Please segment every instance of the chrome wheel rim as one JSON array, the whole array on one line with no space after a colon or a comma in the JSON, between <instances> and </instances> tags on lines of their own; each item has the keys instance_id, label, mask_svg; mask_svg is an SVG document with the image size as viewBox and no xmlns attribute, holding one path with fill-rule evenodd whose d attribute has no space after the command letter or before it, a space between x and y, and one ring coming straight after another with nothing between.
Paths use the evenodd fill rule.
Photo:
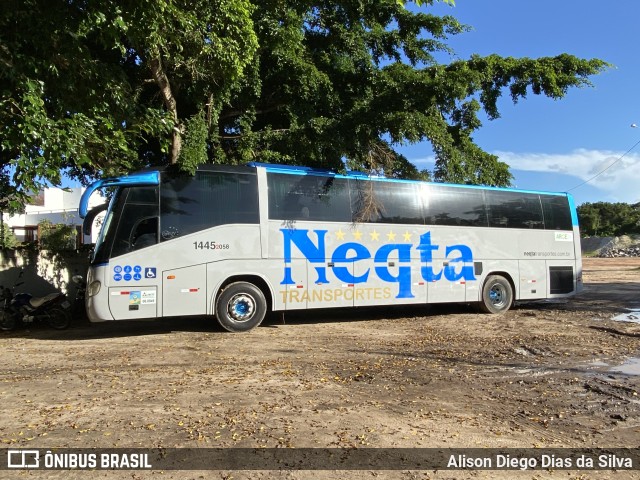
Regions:
<instances>
[{"instance_id":1,"label":"chrome wheel rim","mask_svg":"<svg viewBox=\"0 0 640 480\"><path fill-rule=\"evenodd\" d=\"M256 303L253 297L245 293L240 293L233 296L229 301L227 307L227 311L229 315L234 321L241 322L245 322L249 320L255 315Z\"/></svg>"},{"instance_id":2,"label":"chrome wheel rim","mask_svg":"<svg viewBox=\"0 0 640 480\"><path fill-rule=\"evenodd\" d=\"M506 289L503 285L499 284L495 284L491 286L489 293L489 300L493 306L497 308L501 308L506 305L507 295Z\"/></svg>"}]
</instances>

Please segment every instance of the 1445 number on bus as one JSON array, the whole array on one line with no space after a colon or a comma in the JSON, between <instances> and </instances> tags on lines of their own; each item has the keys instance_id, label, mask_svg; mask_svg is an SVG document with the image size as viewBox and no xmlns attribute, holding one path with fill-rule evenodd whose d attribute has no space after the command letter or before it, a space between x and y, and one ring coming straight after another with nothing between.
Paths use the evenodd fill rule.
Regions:
<instances>
[{"instance_id":1,"label":"1445 number on bus","mask_svg":"<svg viewBox=\"0 0 640 480\"><path fill-rule=\"evenodd\" d=\"M215 241L199 241L193 242L194 249L199 250L197 249L218 250L226 250L230 248L229 244L216 243Z\"/></svg>"}]
</instances>

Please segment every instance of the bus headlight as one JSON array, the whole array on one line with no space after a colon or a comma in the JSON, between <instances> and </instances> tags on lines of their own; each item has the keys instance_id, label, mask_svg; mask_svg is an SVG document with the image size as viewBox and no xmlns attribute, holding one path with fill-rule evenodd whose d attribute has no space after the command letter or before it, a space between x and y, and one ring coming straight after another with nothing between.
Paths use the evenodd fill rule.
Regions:
<instances>
[{"instance_id":1,"label":"bus headlight","mask_svg":"<svg viewBox=\"0 0 640 480\"><path fill-rule=\"evenodd\" d=\"M98 280L94 280L96 281L91 282L88 287L87 290L87 295L90 297L94 296L99 293L101 286L101 282Z\"/></svg>"}]
</instances>

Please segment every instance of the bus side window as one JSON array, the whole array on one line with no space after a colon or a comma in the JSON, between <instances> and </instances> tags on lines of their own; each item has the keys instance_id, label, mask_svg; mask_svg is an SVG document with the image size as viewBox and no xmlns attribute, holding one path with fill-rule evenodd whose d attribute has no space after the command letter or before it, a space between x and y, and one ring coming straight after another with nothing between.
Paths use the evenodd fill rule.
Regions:
<instances>
[{"instance_id":1,"label":"bus side window","mask_svg":"<svg viewBox=\"0 0 640 480\"><path fill-rule=\"evenodd\" d=\"M168 241L186 235L222 225L233 224L259 224L259 214L257 176L232 172L198 171L194 176L166 176L161 186L160 201L160 242Z\"/></svg>"},{"instance_id":2,"label":"bus side window","mask_svg":"<svg viewBox=\"0 0 640 480\"><path fill-rule=\"evenodd\" d=\"M420 195L420 185L416 183L392 182L386 182L371 180L357 179L350 181L351 206L354 222L378 223L415 224L424 224L424 219Z\"/></svg>"},{"instance_id":3,"label":"bus side window","mask_svg":"<svg viewBox=\"0 0 640 480\"><path fill-rule=\"evenodd\" d=\"M158 218L159 217L155 216L140 219L135 225L132 230L131 238L130 242L131 250L137 250L149 246L157 244Z\"/></svg>"},{"instance_id":4,"label":"bus side window","mask_svg":"<svg viewBox=\"0 0 640 480\"><path fill-rule=\"evenodd\" d=\"M484 198L484 190L475 188L464 188L435 185L428 185L423 188L423 200L426 223L436 225L488 227L488 220Z\"/></svg>"},{"instance_id":5,"label":"bus side window","mask_svg":"<svg viewBox=\"0 0 640 480\"><path fill-rule=\"evenodd\" d=\"M493 190L488 190L485 192L489 214L489 222L491 227L534 229L543 229L544 227L542 208L539 195L529 193Z\"/></svg>"},{"instance_id":6,"label":"bus side window","mask_svg":"<svg viewBox=\"0 0 640 480\"><path fill-rule=\"evenodd\" d=\"M351 212L349 202L349 188L347 179L332 176L294 175L275 173L268 173L269 207L269 218L288 221L306 220L313 221L333 221L344 222L351 221Z\"/></svg>"}]
</instances>

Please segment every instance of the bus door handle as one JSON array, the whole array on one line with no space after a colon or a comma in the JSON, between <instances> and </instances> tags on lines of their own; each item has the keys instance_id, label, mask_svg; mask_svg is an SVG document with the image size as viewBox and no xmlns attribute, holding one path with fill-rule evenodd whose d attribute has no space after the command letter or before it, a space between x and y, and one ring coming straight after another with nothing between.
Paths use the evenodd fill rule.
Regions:
<instances>
[{"instance_id":1,"label":"bus door handle","mask_svg":"<svg viewBox=\"0 0 640 480\"><path fill-rule=\"evenodd\" d=\"M328 262L327 266L330 267L334 267L334 262Z\"/></svg>"}]
</instances>

